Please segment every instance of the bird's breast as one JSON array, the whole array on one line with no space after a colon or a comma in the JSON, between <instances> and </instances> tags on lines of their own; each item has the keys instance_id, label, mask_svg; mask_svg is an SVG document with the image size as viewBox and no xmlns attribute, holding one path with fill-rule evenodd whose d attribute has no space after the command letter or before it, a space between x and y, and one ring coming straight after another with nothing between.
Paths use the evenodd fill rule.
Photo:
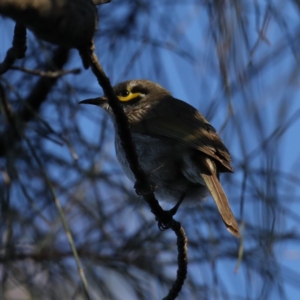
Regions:
<instances>
[{"instance_id":1,"label":"bird's breast","mask_svg":"<svg viewBox=\"0 0 300 300\"><path fill-rule=\"evenodd\" d=\"M180 150L182 150L182 146L174 143L165 139L158 138L142 134L134 133L132 135L133 141L135 145L141 167L150 177L162 177L160 176L168 177L168 173L172 178L176 174L176 170L180 169ZM126 174L130 179L134 181L134 177L130 169L122 146L118 135L116 135L115 142L116 152L118 160L124 170Z\"/></svg>"},{"instance_id":2,"label":"bird's breast","mask_svg":"<svg viewBox=\"0 0 300 300\"><path fill-rule=\"evenodd\" d=\"M190 158L192 151L193 150L182 145L163 138L159 138L141 134L133 133L132 136L137 152L140 165L145 172L149 180L150 184L156 187L155 194L158 198L158 200L163 200L175 202L178 200L182 193L187 193L185 202L197 202L206 195L207 191L200 174L195 168L191 169L191 163ZM131 171L118 135L117 134L115 140L116 154L119 162L127 176L135 183L135 177Z\"/></svg>"}]
</instances>

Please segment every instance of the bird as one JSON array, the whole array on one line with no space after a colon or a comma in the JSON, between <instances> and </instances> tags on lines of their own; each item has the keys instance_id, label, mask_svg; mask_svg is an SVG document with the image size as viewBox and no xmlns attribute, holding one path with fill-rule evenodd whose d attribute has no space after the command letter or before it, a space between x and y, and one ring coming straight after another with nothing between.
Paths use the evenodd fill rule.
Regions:
<instances>
[{"instance_id":1,"label":"bird","mask_svg":"<svg viewBox=\"0 0 300 300\"><path fill-rule=\"evenodd\" d=\"M157 199L177 203L185 202L189 205L199 203L210 194L216 203L217 208L228 231L236 237L240 236L238 224L233 214L228 200L219 179L219 174L226 172L233 173L230 154L215 129L196 108L181 100L174 98L170 92L158 84L148 80L141 79L122 82L114 86L114 91L128 120L129 127L141 167L145 172L151 185L155 187L154 193ZM116 156L127 177L134 182L135 178L131 170L121 143L120 137L116 133L115 141ZM115 118L106 96L82 100L80 104L92 104L100 107L109 113L116 128Z\"/></svg>"}]
</instances>

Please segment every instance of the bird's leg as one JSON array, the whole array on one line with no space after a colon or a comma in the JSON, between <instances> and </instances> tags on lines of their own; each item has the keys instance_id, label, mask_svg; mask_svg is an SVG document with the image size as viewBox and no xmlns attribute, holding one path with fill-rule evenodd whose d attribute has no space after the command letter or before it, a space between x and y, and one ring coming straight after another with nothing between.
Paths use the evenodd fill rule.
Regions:
<instances>
[{"instance_id":1,"label":"bird's leg","mask_svg":"<svg viewBox=\"0 0 300 300\"><path fill-rule=\"evenodd\" d=\"M186 192L183 192L176 204L173 208L168 211L172 217L176 214L179 207L183 201L186 195Z\"/></svg>"},{"instance_id":2,"label":"bird's leg","mask_svg":"<svg viewBox=\"0 0 300 300\"><path fill-rule=\"evenodd\" d=\"M172 227L173 223L173 216L176 214L179 207L184 199L186 195L186 192L183 192L176 204L173 208L167 211L164 211L163 215L156 218L156 219L158 222L158 226L161 231L167 230L168 229Z\"/></svg>"}]
</instances>

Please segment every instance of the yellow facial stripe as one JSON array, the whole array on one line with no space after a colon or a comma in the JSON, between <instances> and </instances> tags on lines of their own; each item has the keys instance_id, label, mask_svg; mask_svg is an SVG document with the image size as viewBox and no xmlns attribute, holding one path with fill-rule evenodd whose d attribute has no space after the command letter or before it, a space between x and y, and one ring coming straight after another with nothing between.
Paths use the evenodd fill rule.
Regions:
<instances>
[{"instance_id":1,"label":"yellow facial stripe","mask_svg":"<svg viewBox=\"0 0 300 300\"><path fill-rule=\"evenodd\" d=\"M117 96L120 101L125 102L129 101L138 97L141 96L141 93L132 93L130 92L128 96L124 97L119 95L120 96Z\"/></svg>"}]
</instances>

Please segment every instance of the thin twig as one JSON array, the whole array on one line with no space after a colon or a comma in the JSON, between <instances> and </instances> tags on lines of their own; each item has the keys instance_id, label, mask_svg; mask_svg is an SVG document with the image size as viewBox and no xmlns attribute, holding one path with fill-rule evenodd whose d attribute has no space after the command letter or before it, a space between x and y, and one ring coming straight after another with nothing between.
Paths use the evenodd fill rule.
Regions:
<instances>
[{"instance_id":1,"label":"thin twig","mask_svg":"<svg viewBox=\"0 0 300 300\"><path fill-rule=\"evenodd\" d=\"M60 77L64 75L71 74L78 74L81 72L80 68L76 68L71 70L64 70L50 71L34 70L21 67L13 66L9 69L17 70L33 75L43 77L56 78Z\"/></svg>"},{"instance_id":2,"label":"thin twig","mask_svg":"<svg viewBox=\"0 0 300 300\"><path fill-rule=\"evenodd\" d=\"M84 292L87 300L91 299L89 295L87 281L85 275L75 244L69 227L64 213L60 203L59 199L56 195L54 188L45 170L41 161L35 151L30 141L25 136L24 138L32 154L40 168L43 174L51 194L53 200L56 206L58 211L65 231L72 251L73 255L75 259L79 275L81 279L83 287Z\"/></svg>"}]
</instances>

